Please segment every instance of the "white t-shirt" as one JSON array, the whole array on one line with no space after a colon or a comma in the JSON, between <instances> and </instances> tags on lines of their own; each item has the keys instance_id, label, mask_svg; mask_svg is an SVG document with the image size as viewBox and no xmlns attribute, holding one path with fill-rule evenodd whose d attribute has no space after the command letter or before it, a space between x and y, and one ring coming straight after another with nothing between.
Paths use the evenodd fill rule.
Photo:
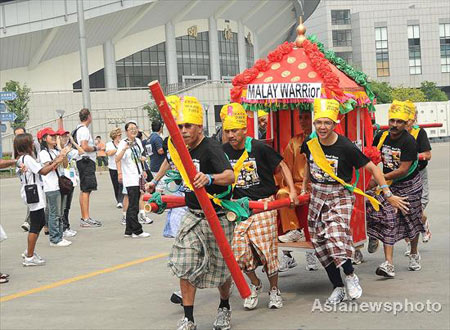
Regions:
<instances>
[{"instance_id":1,"label":"white t-shirt","mask_svg":"<svg viewBox=\"0 0 450 330\"><path fill-rule=\"evenodd\" d=\"M117 170L117 168L115 160L115 156L117 155L117 151L116 154L111 155L113 156L108 156L108 168L112 170ZM106 147L105 151L108 152L113 150L117 150L117 147L115 146L113 141L111 141L106 143Z\"/></svg>"},{"instance_id":2,"label":"white t-shirt","mask_svg":"<svg viewBox=\"0 0 450 330\"><path fill-rule=\"evenodd\" d=\"M68 161L68 165L64 170L64 175L72 181L74 187L78 185L79 178L76 167L76 159L78 158L79 154L78 150L74 149L72 149L67 155Z\"/></svg>"},{"instance_id":3,"label":"white t-shirt","mask_svg":"<svg viewBox=\"0 0 450 330\"><path fill-rule=\"evenodd\" d=\"M58 167L56 170L49 172L49 173L42 178L43 182L44 192L48 192L57 191L59 190L59 186L58 177L55 171L58 170L59 166ZM51 149L49 152L45 149L44 149L40 151L39 156L40 161L42 166L46 163L50 162L55 159L59 155L59 151L55 149ZM61 175L60 171L57 173ZM50 154L51 152L51 156L50 158Z\"/></svg>"},{"instance_id":4,"label":"white t-shirt","mask_svg":"<svg viewBox=\"0 0 450 330\"><path fill-rule=\"evenodd\" d=\"M96 146L95 145L89 130L86 126L80 124L76 127L78 128L76 132L76 140L77 144L81 146L82 145L82 141L88 141L88 146L92 147ZM93 152L86 152L82 155L77 158L77 161L81 159L83 157L88 157L95 162L96 160L96 153L95 151Z\"/></svg>"},{"instance_id":5,"label":"white t-shirt","mask_svg":"<svg viewBox=\"0 0 450 330\"><path fill-rule=\"evenodd\" d=\"M21 196L25 204L29 207L30 211L36 211L45 208L46 205L45 198L42 186L41 176L39 172L42 168L41 164L36 161L31 155L20 156L19 162L24 164L27 168L27 172L21 174L20 179L22 184L21 191ZM26 184L32 184L36 183L38 191L39 203L27 204L26 199L25 188L24 188Z\"/></svg>"},{"instance_id":6,"label":"white t-shirt","mask_svg":"<svg viewBox=\"0 0 450 330\"><path fill-rule=\"evenodd\" d=\"M125 152L121 160L121 166L123 182L124 187L139 186L139 181L140 175L143 171L142 162L141 164L140 158L142 155L143 147L142 143L140 139L136 138L136 143L133 147L129 147ZM122 151L127 143L127 139L120 141L116 155L118 155ZM139 167L139 172L138 169L138 165Z\"/></svg>"}]
</instances>

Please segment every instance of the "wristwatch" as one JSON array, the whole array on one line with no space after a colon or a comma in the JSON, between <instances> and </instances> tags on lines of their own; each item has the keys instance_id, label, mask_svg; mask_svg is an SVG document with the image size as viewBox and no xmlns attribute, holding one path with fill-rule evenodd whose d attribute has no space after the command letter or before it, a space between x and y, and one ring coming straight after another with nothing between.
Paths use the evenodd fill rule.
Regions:
<instances>
[{"instance_id":1,"label":"wristwatch","mask_svg":"<svg viewBox=\"0 0 450 330\"><path fill-rule=\"evenodd\" d=\"M210 175L211 180L211 184L213 184L215 179L213 174Z\"/></svg>"},{"instance_id":2,"label":"wristwatch","mask_svg":"<svg viewBox=\"0 0 450 330\"><path fill-rule=\"evenodd\" d=\"M386 193L383 193L385 198L389 198L393 196L393 194L390 190Z\"/></svg>"}]
</instances>

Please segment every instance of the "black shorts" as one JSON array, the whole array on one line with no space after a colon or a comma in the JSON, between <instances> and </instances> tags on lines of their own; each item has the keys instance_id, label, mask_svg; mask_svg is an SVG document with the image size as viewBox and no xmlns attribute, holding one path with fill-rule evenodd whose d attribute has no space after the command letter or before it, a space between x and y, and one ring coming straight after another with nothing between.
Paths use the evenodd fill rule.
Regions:
<instances>
[{"instance_id":1,"label":"black shorts","mask_svg":"<svg viewBox=\"0 0 450 330\"><path fill-rule=\"evenodd\" d=\"M29 231L30 233L39 234L41 230L44 226L46 221L45 219L45 215L44 208L34 211L30 211L30 227Z\"/></svg>"},{"instance_id":2,"label":"black shorts","mask_svg":"<svg viewBox=\"0 0 450 330\"><path fill-rule=\"evenodd\" d=\"M96 163L88 157L84 157L76 162L79 174L80 180L80 190L83 192L89 192L97 190L97 182L95 173L96 169Z\"/></svg>"}]
</instances>

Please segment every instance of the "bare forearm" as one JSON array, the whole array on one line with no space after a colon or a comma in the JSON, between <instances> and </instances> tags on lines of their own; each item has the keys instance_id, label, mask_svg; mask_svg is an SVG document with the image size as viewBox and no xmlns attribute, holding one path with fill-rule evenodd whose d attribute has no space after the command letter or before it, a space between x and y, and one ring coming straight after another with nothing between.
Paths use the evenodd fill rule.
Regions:
<instances>
[{"instance_id":1,"label":"bare forearm","mask_svg":"<svg viewBox=\"0 0 450 330\"><path fill-rule=\"evenodd\" d=\"M170 164L168 162L166 158L161 165L159 170L155 176L154 175L154 180L156 181L160 181L163 176L164 178L164 176L169 169L170 168Z\"/></svg>"},{"instance_id":2,"label":"bare forearm","mask_svg":"<svg viewBox=\"0 0 450 330\"><path fill-rule=\"evenodd\" d=\"M116 163L120 163L120 161L121 161L123 157L125 152L126 152L126 149L122 149L120 153L116 154L116 155L115 159Z\"/></svg>"},{"instance_id":3,"label":"bare forearm","mask_svg":"<svg viewBox=\"0 0 450 330\"><path fill-rule=\"evenodd\" d=\"M389 188L387 186L386 180L381 169L374 164L373 162L369 162L364 168L367 169L372 176L374 181L380 186L383 186L383 192L385 193L389 192Z\"/></svg>"},{"instance_id":4,"label":"bare forearm","mask_svg":"<svg viewBox=\"0 0 450 330\"><path fill-rule=\"evenodd\" d=\"M216 185L223 186L227 186L233 184L234 182L235 177L234 176L234 172L231 170L225 170L224 172L212 175L214 176L214 184Z\"/></svg>"},{"instance_id":5,"label":"bare forearm","mask_svg":"<svg viewBox=\"0 0 450 330\"><path fill-rule=\"evenodd\" d=\"M421 158L423 160L427 160L425 161L431 160L431 151L427 151L423 152L419 154L419 158Z\"/></svg>"}]
</instances>

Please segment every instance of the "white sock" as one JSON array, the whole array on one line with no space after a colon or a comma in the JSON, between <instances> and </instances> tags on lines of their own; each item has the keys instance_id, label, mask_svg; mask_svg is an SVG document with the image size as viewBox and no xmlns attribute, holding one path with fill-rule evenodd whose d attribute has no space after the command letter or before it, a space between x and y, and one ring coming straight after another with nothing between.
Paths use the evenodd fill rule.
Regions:
<instances>
[{"instance_id":1,"label":"white sock","mask_svg":"<svg viewBox=\"0 0 450 330\"><path fill-rule=\"evenodd\" d=\"M142 214L140 215L145 216L145 210L139 210L139 214Z\"/></svg>"},{"instance_id":2,"label":"white sock","mask_svg":"<svg viewBox=\"0 0 450 330\"><path fill-rule=\"evenodd\" d=\"M126 217L126 211L123 211L125 212L121 212L123 213L123 217Z\"/></svg>"}]
</instances>

